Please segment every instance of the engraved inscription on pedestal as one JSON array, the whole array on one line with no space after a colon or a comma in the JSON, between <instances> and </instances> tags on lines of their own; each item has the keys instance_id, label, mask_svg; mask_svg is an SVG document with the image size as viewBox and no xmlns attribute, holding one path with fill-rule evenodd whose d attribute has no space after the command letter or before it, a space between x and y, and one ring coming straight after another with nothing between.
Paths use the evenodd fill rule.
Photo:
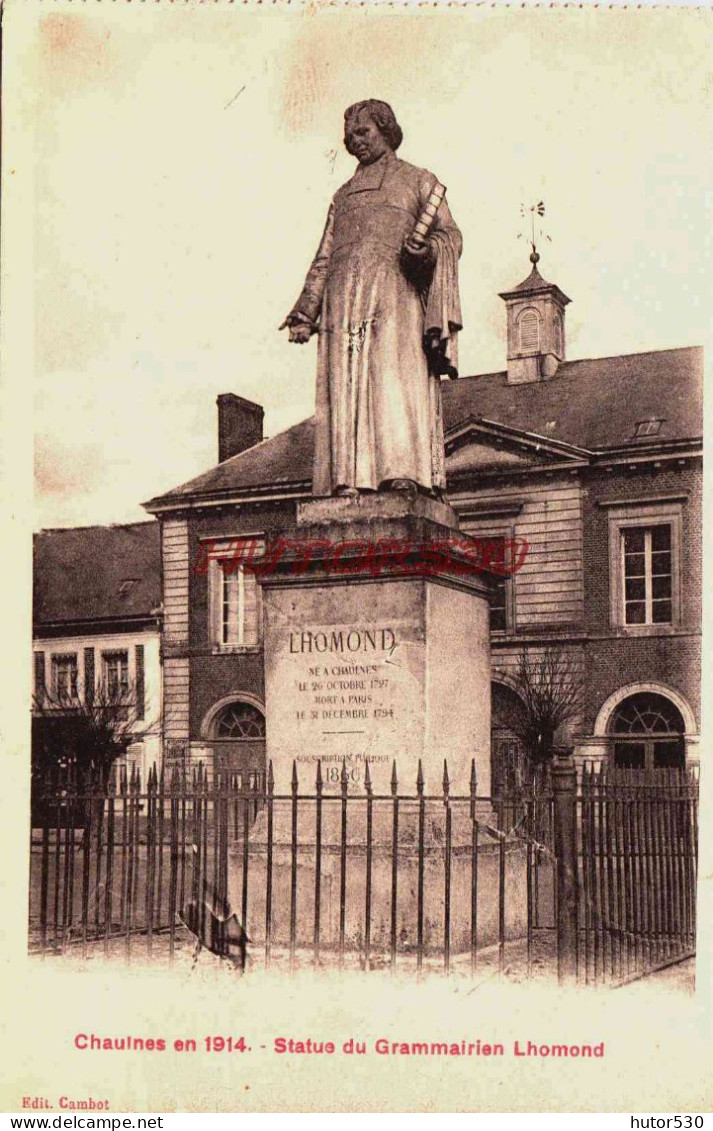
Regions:
<instances>
[{"instance_id":1,"label":"engraved inscription on pedestal","mask_svg":"<svg viewBox=\"0 0 713 1131\"><path fill-rule=\"evenodd\" d=\"M467 789L470 759L489 760L489 696L469 696L456 705L453 691L467 671L477 686L488 688L489 668L486 600L421 579L395 581L383 580L356 584L267 584L264 592L267 753L273 763L276 792L289 792L294 759L301 789L313 789L319 760L325 791L339 791L342 769L346 768L350 789L363 790L366 759L375 793L389 793L393 762L397 765L400 790L413 793L420 759L430 787L439 787L446 758L452 775Z\"/></svg>"},{"instance_id":2,"label":"engraved inscription on pedestal","mask_svg":"<svg viewBox=\"0 0 713 1131\"><path fill-rule=\"evenodd\" d=\"M424 710L422 687L422 631L416 619L364 622L356 624L310 623L300 628L271 633L270 669L268 679L279 685L282 738L279 762L283 764L285 755L295 758L300 782L309 787L314 784L317 761L321 762L322 779L326 790L338 789L344 767L351 787L364 784L365 760L369 760L372 783L381 790L387 789L392 762L399 753L399 767L405 773L411 760L404 753L417 739L416 729Z\"/></svg>"}]
</instances>

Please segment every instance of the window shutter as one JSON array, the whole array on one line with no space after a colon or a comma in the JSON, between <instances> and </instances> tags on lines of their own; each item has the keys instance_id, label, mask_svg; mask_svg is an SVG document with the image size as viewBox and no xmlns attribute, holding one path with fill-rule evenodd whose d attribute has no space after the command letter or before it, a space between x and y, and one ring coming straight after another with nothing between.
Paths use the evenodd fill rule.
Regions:
<instances>
[{"instance_id":1,"label":"window shutter","mask_svg":"<svg viewBox=\"0 0 713 1131\"><path fill-rule=\"evenodd\" d=\"M534 310L524 311L519 320L520 338L520 348L523 350L535 350L539 348L539 318Z\"/></svg>"},{"instance_id":2,"label":"window shutter","mask_svg":"<svg viewBox=\"0 0 713 1131\"><path fill-rule=\"evenodd\" d=\"M136 645L135 650L135 684L136 706L136 718L143 720L145 716L145 670L144 645Z\"/></svg>"},{"instance_id":3,"label":"window shutter","mask_svg":"<svg viewBox=\"0 0 713 1131\"><path fill-rule=\"evenodd\" d=\"M554 341L554 347L557 354L561 355L563 351L563 333L562 320L559 314L555 314L553 319Z\"/></svg>"},{"instance_id":4,"label":"window shutter","mask_svg":"<svg viewBox=\"0 0 713 1131\"><path fill-rule=\"evenodd\" d=\"M36 697L40 702L44 699L46 683L45 652L39 651L34 653L34 692Z\"/></svg>"},{"instance_id":5,"label":"window shutter","mask_svg":"<svg viewBox=\"0 0 713 1131\"><path fill-rule=\"evenodd\" d=\"M90 647L84 649L84 690L86 704L92 704L94 700L95 680L95 655L94 648Z\"/></svg>"},{"instance_id":6,"label":"window shutter","mask_svg":"<svg viewBox=\"0 0 713 1131\"><path fill-rule=\"evenodd\" d=\"M259 586L254 571L244 571L244 607L243 611L244 621L243 641L246 646L254 646L260 643L259 631Z\"/></svg>"}]
</instances>

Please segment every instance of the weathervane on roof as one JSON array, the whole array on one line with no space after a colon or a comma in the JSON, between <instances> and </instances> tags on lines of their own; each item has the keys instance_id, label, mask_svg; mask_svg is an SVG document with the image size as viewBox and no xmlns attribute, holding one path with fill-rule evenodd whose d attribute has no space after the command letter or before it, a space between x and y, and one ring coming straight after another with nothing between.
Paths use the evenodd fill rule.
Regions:
<instances>
[{"instance_id":1,"label":"weathervane on roof","mask_svg":"<svg viewBox=\"0 0 713 1131\"><path fill-rule=\"evenodd\" d=\"M520 210L521 219L525 220L529 212L530 219L529 234L526 230L519 233L517 239L524 238L530 242L532 249L530 259L533 264L537 263L540 257L536 247L536 229L535 216L542 218L545 214L545 205L543 201L539 201L529 206L521 203ZM538 238L541 240L545 239L551 243L551 237L546 233L542 224L538 222L537 229Z\"/></svg>"}]
</instances>

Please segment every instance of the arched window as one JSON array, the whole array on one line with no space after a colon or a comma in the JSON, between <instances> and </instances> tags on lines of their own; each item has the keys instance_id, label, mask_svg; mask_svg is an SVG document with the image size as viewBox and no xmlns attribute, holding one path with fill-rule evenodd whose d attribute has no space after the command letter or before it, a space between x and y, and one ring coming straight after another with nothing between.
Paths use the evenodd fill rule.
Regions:
<instances>
[{"instance_id":1,"label":"arched window","mask_svg":"<svg viewBox=\"0 0 713 1131\"><path fill-rule=\"evenodd\" d=\"M237 701L224 706L214 719L213 725L214 737L218 739L242 739L252 740L265 738L265 720L263 715L256 707L244 702Z\"/></svg>"},{"instance_id":2,"label":"arched window","mask_svg":"<svg viewBox=\"0 0 713 1131\"><path fill-rule=\"evenodd\" d=\"M608 729L611 736L613 757L616 765L631 768L652 768L683 767L685 763L684 735L685 725L681 713L671 701L662 695L652 692L641 692L624 699L613 712Z\"/></svg>"},{"instance_id":3,"label":"arched window","mask_svg":"<svg viewBox=\"0 0 713 1131\"><path fill-rule=\"evenodd\" d=\"M539 350L540 324L539 316L534 309L530 308L522 312L519 317L518 322L520 350L525 351Z\"/></svg>"}]
</instances>

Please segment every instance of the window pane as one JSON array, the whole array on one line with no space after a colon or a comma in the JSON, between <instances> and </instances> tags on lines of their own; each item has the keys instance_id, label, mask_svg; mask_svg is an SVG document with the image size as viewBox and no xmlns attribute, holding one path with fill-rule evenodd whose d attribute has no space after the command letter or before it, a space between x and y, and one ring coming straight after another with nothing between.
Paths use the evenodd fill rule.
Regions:
<instances>
[{"instance_id":1,"label":"window pane","mask_svg":"<svg viewBox=\"0 0 713 1131\"><path fill-rule=\"evenodd\" d=\"M616 765L620 767L633 768L644 768L645 764L645 747L644 743L632 743L616 742L614 745L614 760Z\"/></svg>"},{"instance_id":2,"label":"window pane","mask_svg":"<svg viewBox=\"0 0 713 1131\"><path fill-rule=\"evenodd\" d=\"M491 631L505 631L507 627L506 620L506 613L504 607L497 608L495 607L491 607L490 616L490 627Z\"/></svg>"},{"instance_id":3,"label":"window pane","mask_svg":"<svg viewBox=\"0 0 713 1131\"><path fill-rule=\"evenodd\" d=\"M627 602L625 606L626 613L625 620L626 624L641 624L645 623L645 613L646 609L645 602Z\"/></svg>"},{"instance_id":4,"label":"window pane","mask_svg":"<svg viewBox=\"0 0 713 1131\"><path fill-rule=\"evenodd\" d=\"M671 529L669 525L660 525L652 528L652 551L670 550L671 542Z\"/></svg>"},{"instance_id":5,"label":"window pane","mask_svg":"<svg viewBox=\"0 0 713 1131\"><path fill-rule=\"evenodd\" d=\"M643 553L645 546L645 532L643 528L628 528L623 531L625 553Z\"/></svg>"},{"instance_id":6,"label":"window pane","mask_svg":"<svg viewBox=\"0 0 713 1131\"><path fill-rule=\"evenodd\" d=\"M672 610L671 601L667 600L653 601L652 612L653 623L671 623L672 619Z\"/></svg>"},{"instance_id":7,"label":"window pane","mask_svg":"<svg viewBox=\"0 0 713 1131\"><path fill-rule=\"evenodd\" d=\"M673 741L656 742L654 745L654 766L657 768L683 768L685 764L684 742L680 739Z\"/></svg>"},{"instance_id":8,"label":"window pane","mask_svg":"<svg viewBox=\"0 0 713 1131\"><path fill-rule=\"evenodd\" d=\"M625 596L627 601L641 601L645 600L645 579L643 578L627 578L625 584Z\"/></svg>"},{"instance_id":9,"label":"window pane","mask_svg":"<svg viewBox=\"0 0 713 1131\"><path fill-rule=\"evenodd\" d=\"M645 554L633 554L625 556L625 573L627 577L643 577L645 573Z\"/></svg>"},{"instance_id":10,"label":"window pane","mask_svg":"<svg viewBox=\"0 0 713 1131\"><path fill-rule=\"evenodd\" d=\"M507 627L507 618L506 613L507 597L506 590L507 580L503 577L499 577L494 583L490 598L490 629L496 631L504 631ZM497 547L498 541L504 547L504 540L493 540L492 546ZM493 562L497 559L493 557Z\"/></svg>"},{"instance_id":11,"label":"window pane","mask_svg":"<svg viewBox=\"0 0 713 1131\"><path fill-rule=\"evenodd\" d=\"M670 575L663 575L661 576L654 576L652 580L652 595L654 599L659 599L663 598L670 599L671 595L671 580Z\"/></svg>"},{"instance_id":12,"label":"window pane","mask_svg":"<svg viewBox=\"0 0 713 1131\"><path fill-rule=\"evenodd\" d=\"M667 552L657 552L652 554L652 572L654 575L671 574L671 555Z\"/></svg>"}]
</instances>

